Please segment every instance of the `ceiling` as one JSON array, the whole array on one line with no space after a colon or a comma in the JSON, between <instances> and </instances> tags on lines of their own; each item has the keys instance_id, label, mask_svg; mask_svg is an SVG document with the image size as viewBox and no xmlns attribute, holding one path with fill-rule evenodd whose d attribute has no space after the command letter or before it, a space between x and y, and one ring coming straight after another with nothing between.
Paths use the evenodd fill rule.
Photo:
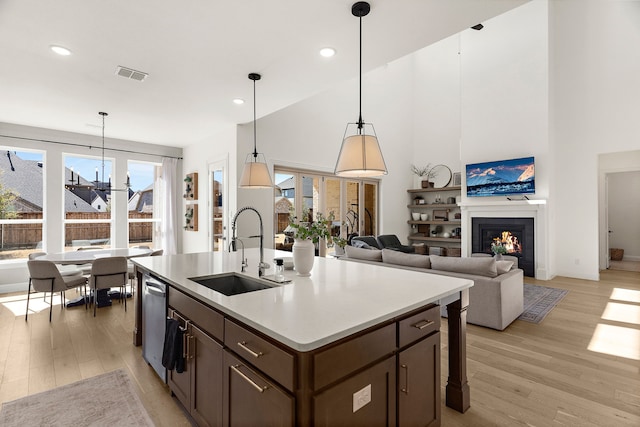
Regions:
<instances>
[{"instance_id":1,"label":"ceiling","mask_svg":"<svg viewBox=\"0 0 640 427\"><path fill-rule=\"evenodd\" d=\"M246 76L252 71L264 76L256 85L258 118L302 100L358 75L358 20L351 13L352 0L185 0L56 0L0 0L0 51L3 57L0 72L0 122L19 124L94 135L101 134L99 110L108 112L105 135L109 137L181 147L205 140L225 125L250 122L253 116L253 84ZM522 4L528 0L371 0L371 13L363 19L363 70L371 70ZM150 74L144 82L123 78L115 74L118 65ZM60 45L72 50L72 55L64 57L51 52L49 45ZM338 52L332 59L322 58L317 52L328 45ZM239 106L231 101L240 97L248 101Z\"/></svg>"}]
</instances>

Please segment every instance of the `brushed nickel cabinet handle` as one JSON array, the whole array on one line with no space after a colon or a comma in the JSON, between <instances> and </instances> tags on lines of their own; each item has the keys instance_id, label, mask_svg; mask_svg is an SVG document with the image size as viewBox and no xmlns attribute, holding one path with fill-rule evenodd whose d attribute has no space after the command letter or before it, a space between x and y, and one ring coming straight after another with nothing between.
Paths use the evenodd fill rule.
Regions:
<instances>
[{"instance_id":1,"label":"brushed nickel cabinet handle","mask_svg":"<svg viewBox=\"0 0 640 427\"><path fill-rule=\"evenodd\" d=\"M193 335L189 335L187 339L187 354L189 359L194 359L195 353L195 345L191 345L193 344L191 343L195 341L195 336Z\"/></svg>"},{"instance_id":2,"label":"brushed nickel cabinet handle","mask_svg":"<svg viewBox=\"0 0 640 427\"><path fill-rule=\"evenodd\" d=\"M399 390L402 392L408 395L408 366L405 364L401 364L400 367L405 370L405 387L403 387Z\"/></svg>"},{"instance_id":3,"label":"brushed nickel cabinet handle","mask_svg":"<svg viewBox=\"0 0 640 427\"><path fill-rule=\"evenodd\" d=\"M242 342L238 342L237 345L247 352L252 356L256 358L258 358L264 355L262 352L256 352L249 348L246 341L240 341Z\"/></svg>"},{"instance_id":4,"label":"brushed nickel cabinet handle","mask_svg":"<svg viewBox=\"0 0 640 427\"><path fill-rule=\"evenodd\" d=\"M261 386L256 383L250 378L239 370L240 365L230 365L231 369L255 388L258 392L262 393L269 388L267 387L269 386Z\"/></svg>"},{"instance_id":5,"label":"brushed nickel cabinet handle","mask_svg":"<svg viewBox=\"0 0 640 427\"><path fill-rule=\"evenodd\" d=\"M417 323L412 325L412 327L414 327L420 330L421 330L430 326L434 324L435 322L431 320L423 320Z\"/></svg>"}]
</instances>

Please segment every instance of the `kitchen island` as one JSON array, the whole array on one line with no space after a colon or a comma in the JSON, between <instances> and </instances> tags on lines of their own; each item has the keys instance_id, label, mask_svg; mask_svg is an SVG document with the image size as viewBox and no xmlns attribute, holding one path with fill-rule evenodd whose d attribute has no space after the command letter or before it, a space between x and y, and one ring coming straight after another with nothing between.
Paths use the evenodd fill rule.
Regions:
<instances>
[{"instance_id":1,"label":"kitchen island","mask_svg":"<svg viewBox=\"0 0 640 427\"><path fill-rule=\"evenodd\" d=\"M449 304L449 375L446 390L446 404L462 413L469 407L469 389L466 379L465 320L469 289L473 281L366 264L344 262L331 258L316 258L311 277L300 277L287 270L284 275L293 282L257 291L227 296L194 282L191 278L240 272L240 253L210 252L134 259L140 285L145 272L168 284L168 315L178 320L185 330L184 351L187 363L185 373L169 372L169 387L199 425L313 425L435 425L440 424L440 321L438 301L446 296L457 295L459 299ZM238 274L257 278L258 250L247 250L248 272ZM138 298L134 344L142 343L142 306ZM267 260L290 253L265 250ZM273 274L273 266L265 274Z\"/></svg>"}]
</instances>

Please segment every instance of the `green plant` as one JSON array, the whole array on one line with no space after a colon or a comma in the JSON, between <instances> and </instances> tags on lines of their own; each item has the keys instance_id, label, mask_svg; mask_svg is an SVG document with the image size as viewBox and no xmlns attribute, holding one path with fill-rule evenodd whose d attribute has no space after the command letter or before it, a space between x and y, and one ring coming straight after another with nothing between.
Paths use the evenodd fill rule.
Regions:
<instances>
[{"instance_id":1,"label":"green plant","mask_svg":"<svg viewBox=\"0 0 640 427\"><path fill-rule=\"evenodd\" d=\"M347 245L348 241L345 239L339 236L333 236L332 238L333 244L334 244L339 247L343 248Z\"/></svg>"},{"instance_id":2,"label":"green plant","mask_svg":"<svg viewBox=\"0 0 640 427\"><path fill-rule=\"evenodd\" d=\"M507 249L503 246L501 241L497 240L494 240L491 245L491 249L494 254L503 254L503 255L507 253Z\"/></svg>"},{"instance_id":3,"label":"green plant","mask_svg":"<svg viewBox=\"0 0 640 427\"><path fill-rule=\"evenodd\" d=\"M326 217L321 213L317 213L316 217L316 221L309 222L305 221L296 223L295 221L296 217L290 217L290 226L294 231L294 239L312 240L314 243L318 243L321 238L325 239L328 245L335 240L330 233L330 226L335 217L334 213L332 212Z\"/></svg>"},{"instance_id":4,"label":"green plant","mask_svg":"<svg viewBox=\"0 0 640 427\"><path fill-rule=\"evenodd\" d=\"M420 177L424 177L427 180L435 178L437 175L437 171L435 171L433 167L432 169L430 162L426 166L420 167L417 166L413 164L411 166L411 172Z\"/></svg>"}]
</instances>

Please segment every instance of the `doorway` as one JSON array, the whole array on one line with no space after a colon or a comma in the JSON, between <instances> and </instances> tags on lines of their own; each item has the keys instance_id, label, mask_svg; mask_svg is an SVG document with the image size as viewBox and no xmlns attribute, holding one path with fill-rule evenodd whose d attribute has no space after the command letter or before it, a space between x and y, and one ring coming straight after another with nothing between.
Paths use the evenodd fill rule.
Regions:
<instances>
[{"instance_id":1,"label":"doorway","mask_svg":"<svg viewBox=\"0 0 640 427\"><path fill-rule=\"evenodd\" d=\"M636 171L612 172L605 175L605 199L606 208L605 213L607 249L607 268L614 270L635 271L640 272L640 170Z\"/></svg>"},{"instance_id":2,"label":"doorway","mask_svg":"<svg viewBox=\"0 0 640 427\"><path fill-rule=\"evenodd\" d=\"M209 164L209 182L210 186L209 221L210 226L209 233L209 250L214 251L224 251L227 240L228 220L228 194L227 159L219 161Z\"/></svg>"}]
</instances>

